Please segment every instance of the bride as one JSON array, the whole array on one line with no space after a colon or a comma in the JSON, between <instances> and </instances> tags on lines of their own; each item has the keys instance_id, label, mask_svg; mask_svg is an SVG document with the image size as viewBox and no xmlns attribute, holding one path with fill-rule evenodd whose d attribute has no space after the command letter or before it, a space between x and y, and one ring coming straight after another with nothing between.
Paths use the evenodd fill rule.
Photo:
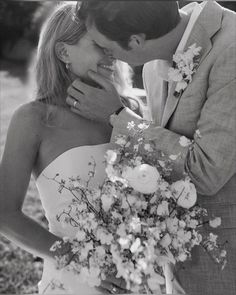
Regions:
<instances>
[{"instance_id":1,"label":"bride","mask_svg":"<svg viewBox=\"0 0 236 295\"><path fill-rule=\"evenodd\" d=\"M71 201L65 193L59 193L57 185L51 180L56 174L65 179L78 175L83 179L87 179L89 169L88 164L92 156L96 163L96 172L93 182L93 186L99 184L105 176L104 165L104 153L108 147L111 133L111 127L105 124L85 119L73 113L66 103L67 89L75 79L79 78L87 83L91 83L87 75L88 70L94 70L113 81L121 96L125 96L130 88L128 66L117 62L106 56L102 49L93 42L87 34L84 24L73 17L76 4L68 3L57 7L44 25L40 37L38 48L36 72L37 92L36 100L22 106L14 113L9 128L3 156L0 168L0 181L1 185L0 198L0 232L10 240L31 253L44 259L44 267L42 279L39 285L39 293L78 293L79 289L82 295L95 294L100 294L98 290L91 288L84 282L78 281L72 273L56 270L54 253L49 250L55 241L60 240L65 236L73 237L75 232L59 223L55 217ZM35 179L47 220L49 224L49 230L45 229L33 220L22 213L22 207L32 172ZM139 108L139 104L132 98L123 103L131 107ZM67 245L61 248L61 253L66 253L68 249ZM58 286L59 282L63 284L63 290ZM103 288L109 290L107 282Z\"/></svg>"}]
</instances>

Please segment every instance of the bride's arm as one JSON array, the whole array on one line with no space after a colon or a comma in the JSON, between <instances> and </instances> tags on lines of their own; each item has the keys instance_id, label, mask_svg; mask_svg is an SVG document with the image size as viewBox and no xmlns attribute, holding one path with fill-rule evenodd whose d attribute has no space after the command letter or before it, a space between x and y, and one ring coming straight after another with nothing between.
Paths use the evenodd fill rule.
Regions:
<instances>
[{"instance_id":1,"label":"bride's arm","mask_svg":"<svg viewBox=\"0 0 236 295\"><path fill-rule=\"evenodd\" d=\"M29 183L32 170L36 159L40 144L41 139L40 132L40 122L29 104L18 109L13 116L9 127L4 151L0 167L0 233L13 242L25 250L43 258L53 258L53 253L49 250L52 244L59 238L48 231L35 221L27 216L21 211Z\"/></svg>"}]
</instances>

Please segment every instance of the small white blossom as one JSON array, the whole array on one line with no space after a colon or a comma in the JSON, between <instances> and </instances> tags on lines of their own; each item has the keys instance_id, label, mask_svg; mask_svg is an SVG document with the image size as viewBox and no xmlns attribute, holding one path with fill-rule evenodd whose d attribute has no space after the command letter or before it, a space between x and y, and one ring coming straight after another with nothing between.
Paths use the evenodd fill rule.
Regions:
<instances>
[{"instance_id":1,"label":"small white blossom","mask_svg":"<svg viewBox=\"0 0 236 295\"><path fill-rule=\"evenodd\" d=\"M136 126L135 125L134 121L130 121L132 122L128 122L127 127L127 129L131 130L132 129Z\"/></svg>"},{"instance_id":2,"label":"small white blossom","mask_svg":"<svg viewBox=\"0 0 236 295\"><path fill-rule=\"evenodd\" d=\"M156 273L154 274L152 274L150 278L147 280L149 288L154 292L156 291L160 291L160 285L163 285L165 282L165 278L160 275Z\"/></svg>"},{"instance_id":3,"label":"small white blossom","mask_svg":"<svg viewBox=\"0 0 236 295\"><path fill-rule=\"evenodd\" d=\"M211 220L209 220L209 225L213 228L215 228L221 225L221 218L219 217L217 217Z\"/></svg>"},{"instance_id":4,"label":"small white blossom","mask_svg":"<svg viewBox=\"0 0 236 295\"><path fill-rule=\"evenodd\" d=\"M107 212L111 207L114 201L114 199L111 195L105 194L104 193L101 197L102 205L104 211Z\"/></svg>"},{"instance_id":5,"label":"small white blossom","mask_svg":"<svg viewBox=\"0 0 236 295\"><path fill-rule=\"evenodd\" d=\"M108 150L106 153L105 157L107 161L108 164L114 164L116 162L117 158L117 154L116 152L112 150Z\"/></svg>"},{"instance_id":6,"label":"small white blossom","mask_svg":"<svg viewBox=\"0 0 236 295\"><path fill-rule=\"evenodd\" d=\"M113 235L109 233L108 233L104 230L101 228L100 227L97 231L97 236L99 240L100 240L102 244L105 244L110 245L113 239Z\"/></svg>"},{"instance_id":7,"label":"small white blossom","mask_svg":"<svg viewBox=\"0 0 236 295\"><path fill-rule=\"evenodd\" d=\"M192 183L188 180L181 180L174 182L171 186L172 191L173 189L173 194L176 200L178 205L184 208L188 209L195 205L197 198L197 194L196 189L193 183Z\"/></svg>"},{"instance_id":8,"label":"small white blossom","mask_svg":"<svg viewBox=\"0 0 236 295\"><path fill-rule=\"evenodd\" d=\"M167 203L167 201L163 201L158 205L157 210L157 212L156 210L158 216L162 216L169 215L168 201Z\"/></svg>"},{"instance_id":9,"label":"small white blossom","mask_svg":"<svg viewBox=\"0 0 236 295\"><path fill-rule=\"evenodd\" d=\"M149 127L149 123L145 122L138 124L138 128L142 130L144 130L148 128Z\"/></svg>"},{"instance_id":10,"label":"small white blossom","mask_svg":"<svg viewBox=\"0 0 236 295\"><path fill-rule=\"evenodd\" d=\"M201 138L202 136L199 129L198 128L195 132L195 136L198 138Z\"/></svg>"},{"instance_id":11,"label":"small white blossom","mask_svg":"<svg viewBox=\"0 0 236 295\"><path fill-rule=\"evenodd\" d=\"M77 231L76 235L76 239L79 241L81 241L85 240L86 235L84 231L82 230L78 230L80 231Z\"/></svg>"},{"instance_id":12,"label":"small white blossom","mask_svg":"<svg viewBox=\"0 0 236 295\"><path fill-rule=\"evenodd\" d=\"M168 75L169 81L173 81L176 82L175 94L179 94L183 92L187 87L190 82L191 84L193 74L196 72L197 63L195 61L194 63L194 58L200 54L201 48L202 47L196 47L196 44L192 44L194 45L189 46L188 50L184 52L176 52L173 56L173 60L175 64L174 67L170 67L168 73Z\"/></svg>"},{"instance_id":13,"label":"small white blossom","mask_svg":"<svg viewBox=\"0 0 236 295\"><path fill-rule=\"evenodd\" d=\"M141 245L141 242L139 238L136 238L136 239L132 245L131 244L130 250L132 253L137 252L139 249Z\"/></svg>"},{"instance_id":14,"label":"small white blossom","mask_svg":"<svg viewBox=\"0 0 236 295\"><path fill-rule=\"evenodd\" d=\"M162 247L167 248L171 243L171 238L169 234L168 233L166 234L165 235L161 240L160 243L162 246Z\"/></svg>"},{"instance_id":15,"label":"small white blossom","mask_svg":"<svg viewBox=\"0 0 236 295\"><path fill-rule=\"evenodd\" d=\"M147 151L151 152L152 150L151 145L146 143L144 146L144 149Z\"/></svg>"},{"instance_id":16,"label":"small white blossom","mask_svg":"<svg viewBox=\"0 0 236 295\"><path fill-rule=\"evenodd\" d=\"M182 147L186 147L192 144L192 141L186 137L185 136L181 136L179 140L179 143Z\"/></svg>"},{"instance_id":17,"label":"small white blossom","mask_svg":"<svg viewBox=\"0 0 236 295\"><path fill-rule=\"evenodd\" d=\"M170 155L169 158L174 161L178 159L180 155L180 153L176 155Z\"/></svg>"},{"instance_id":18,"label":"small white blossom","mask_svg":"<svg viewBox=\"0 0 236 295\"><path fill-rule=\"evenodd\" d=\"M115 143L121 146L124 146L126 143L126 137L124 136L117 136Z\"/></svg>"},{"instance_id":19,"label":"small white blossom","mask_svg":"<svg viewBox=\"0 0 236 295\"><path fill-rule=\"evenodd\" d=\"M130 245L130 241L131 242L129 238L127 237L123 238L119 238L118 243L119 241L119 243L123 249L129 249Z\"/></svg>"}]
</instances>

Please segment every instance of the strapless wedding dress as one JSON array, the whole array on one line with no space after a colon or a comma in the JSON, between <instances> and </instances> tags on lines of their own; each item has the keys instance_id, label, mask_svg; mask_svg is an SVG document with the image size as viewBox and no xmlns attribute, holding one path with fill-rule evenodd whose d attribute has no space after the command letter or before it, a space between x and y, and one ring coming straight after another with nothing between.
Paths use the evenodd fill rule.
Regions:
<instances>
[{"instance_id":1,"label":"strapless wedding dress","mask_svg":"<svg viewBox=\"0 0 236 295\"><path fill-rule=\"evenodd\" d=\"M62 212L67 206L71 202L72 196L68 191L64 190L60 193L58 190L59 186L53 179L59 173L58 180L62 179L67 180L71 177L75 177L79 176L83 180L88 180L88 173L92 168L87 164L92 161L95 161L96 165L96 171L94 177L91 182L91 185L96 187L101 184L105 177L105 169L104 156L107 149L111 148L111 144L99 144L99 145L75 147L64 152L51 162L42 172L36 180L36 185L38 189L47 220L48 220L50 232L60 237L74 237L77 229L67 225L63 225L56 219L56 215ZM85 282L79 281L78 277L71 272L63 270L57 270L52 262L45 260L42 278L41 282L39 284L39 293L50 294L69 294L71 293L85 295L92 295L103 294L91 287ZM64 290L57 286L60 281L63 285Z\"/></svg>"}]
</instances>

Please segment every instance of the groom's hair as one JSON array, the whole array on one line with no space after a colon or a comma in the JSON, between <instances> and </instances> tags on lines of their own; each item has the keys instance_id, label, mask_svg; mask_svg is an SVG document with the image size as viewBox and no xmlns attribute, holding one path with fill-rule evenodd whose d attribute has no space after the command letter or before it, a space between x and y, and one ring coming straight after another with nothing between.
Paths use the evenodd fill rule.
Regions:
<instances>
[{"instance_id":1,"label":"groom's hair","mask_svg":"<svg viewBox=\"0 0 236 295\"><path fill-rule=\"evenodd\" d=\"M131 35L136 34L144 33L147 39L156 39L170 32L174 28L176 27L180 20L180 16L177 1L105 1L92 0L88 1L82 1L80 8L76 11L79 18L87 21L89 25L95 25L98 31L109 39L117 42L123 48L128 49L128 43Z\"/></svg>"}]
</instances>

